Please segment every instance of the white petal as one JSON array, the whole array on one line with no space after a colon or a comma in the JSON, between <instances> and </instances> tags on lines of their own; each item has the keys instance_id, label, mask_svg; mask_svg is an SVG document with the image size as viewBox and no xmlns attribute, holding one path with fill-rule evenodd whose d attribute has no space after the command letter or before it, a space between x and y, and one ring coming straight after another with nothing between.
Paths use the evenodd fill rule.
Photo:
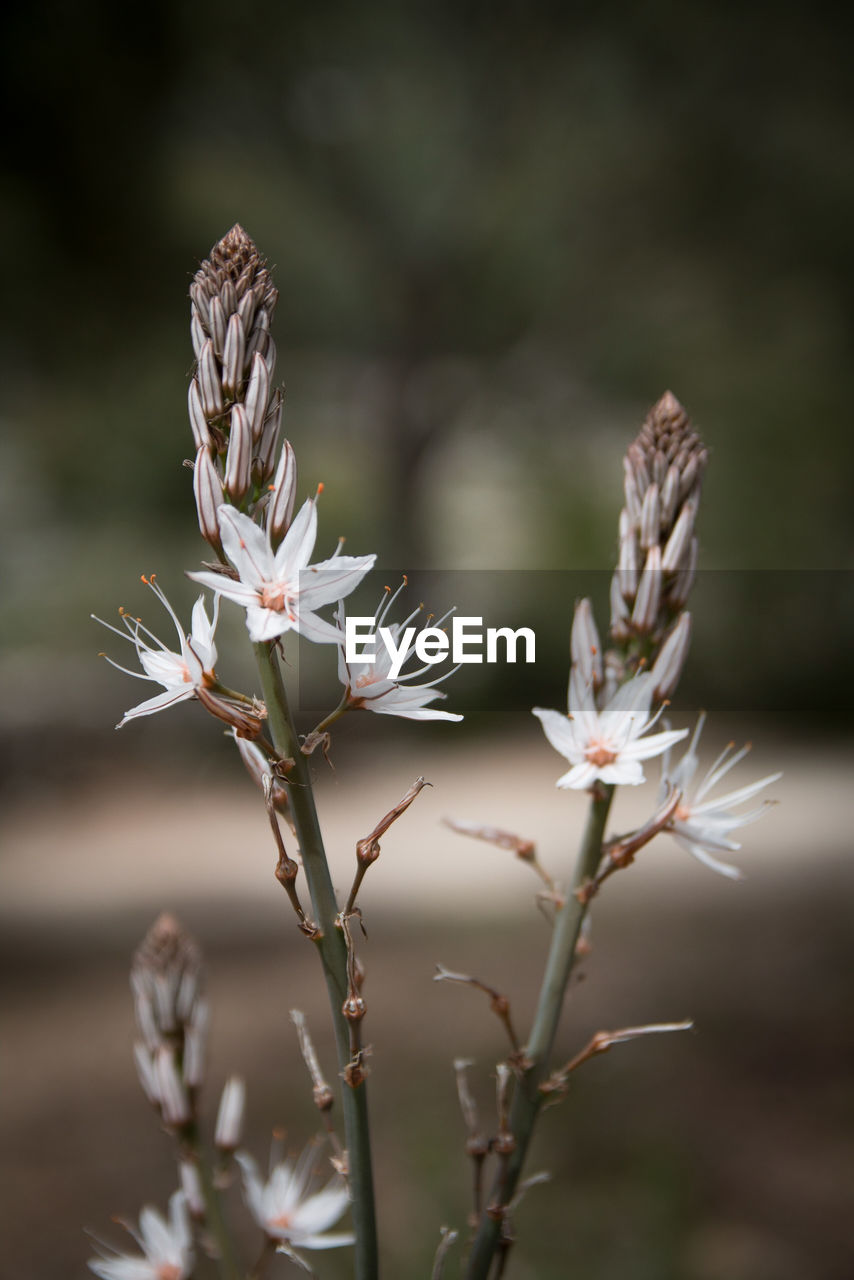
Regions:
<instances>
[{"instance_id":1,"label":"white petal","mask_svg":"<svg viewBox=\"0 0 854 1280\"><path fill-rule=\"evenodd\" d=\"M556 786L562 789L587 789L596 779L599 773L596 766L586 761L577 764L557 781Z\"/></svg>"},{"instance_id":2,"label":"white petal","mask_svg":"<svg viewBox=\"0 0 854 1280\"><path fill-rule=\"evenodd\" d=\"M136 718L152 714L192 697L194 693L192 685L186 684L181 690L169 689L137 705L126 712L117 727L121 727L129 721Z\"/></svg>"},{"instance_id":3,"label":"white petal","mask_svg":"<svg viewBox=\"0 0 854 1280\"><path fill-rule=\"evenodd\" d=\"M636 739L622 748L619 754L621 760L641 760L651 758L661 753L670 746L684 738L688 734L688 729L666 731Z\"/></svg>"},{"instance_id":4,"label":"white petal","mask_svg":"<svg viewBox=\"0 0 854 1280\"><path fill-rule=\"evenodd\" d=\"M314 1249L325 1249L355 1244L355 1235L351 1233L329 1233L331 1234L302 1236L295 1242L299 1248Z\"/></svg>"},{"instance_id":5,"label":"white petal","mask_svg":"<svg viewBox=\"0 0 854 1280\"><path fill-rule=\"evenodd\" d=\"M295 517L275 555L273 571L271 577L278 581L296 581L300 571L308 565L316 541L317 519L314 499L308 499Z\"/></svg>"},{"instance_id":6,"label":"white petal","mask_svg":"<svg viewBox=\"0 0 854 1280\"><path fill-rule=\"evenodd\" d=\"M296 619L293 625L300 635L306 639L318 643L338 643L341 635L336 628L306 608L299 606L295 611Z\"/></svg>"},{"instance_id":7,"label":"white petal","mask_svg":"<svg viewBox=\"0 0 854 1280\"><path fill-rule=\"evenodd\" d=\"M299 575L299 595L309 609L313 610L336 601L350 594L374 565L376 555L357 557L342 555L303 569Z\"/></svg>"},{"instance_id":8,"label":"white petal","mask_svg":"<svg viewBox=\"0 0 854 1280\"><path fill-rule=\"evenodd\" d=\"M235 580L224 575L210 571L199 571L187 573L188 578L207 587L218 594L226 597L245 607L258 599L258 593L255 587Z\"/></svg>"},{"instance_id":9,"label":"white petal","mask_svg":"<svg viewBox=\"0 0 854 1280\"><path fill-rule=\"evenodd\" d=\"M223 548L228 558L237 570L242 583L258 588L263 583L274 579L273 555L266 534L246 515L227 505L219 507L218 516Z\"/></svg>"},{"instance_id":10,"label":"white petal","mask_svg":"<svg viewBox=\"0 0 854 1280\"><path fill-rule=\"evenodd\" d=\"M575 721L562 714L550 709L535 708L532 712L541 722L545 734L550 744L561 754L571 762L579 763L579 756L583 756L583 751L579 747L576 737ZM576 785L560 783L557 785Z\"/></svg>"},{"instance_id":11,"label":"white petal","mask_svg":"<svg viewBox=\"0 0 854 1280\"><path fill-rule=\"evenodd\" d=\"M294 624L285 611L279 611L263 608L256 604L246 607L246 624L251 639L255 642L262 642L271 640L283 634L293 628Z\"/></svg>"}]
</instances>

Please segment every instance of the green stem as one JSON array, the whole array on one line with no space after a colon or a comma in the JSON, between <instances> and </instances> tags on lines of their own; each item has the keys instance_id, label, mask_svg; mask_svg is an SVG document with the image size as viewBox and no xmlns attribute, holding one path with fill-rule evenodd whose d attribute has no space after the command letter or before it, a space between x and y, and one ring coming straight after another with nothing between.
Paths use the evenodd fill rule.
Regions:
<instances>
[{"instance_id":1,"label":"green stem","mask_svg":"<svg viewBox=\"0 0 854 1280\"><path fill-rule=\"evenodd\" d=\"M517 1085L509 1117L509 1129L515 1140L514 1152L502 1160L488 1203L482 1215L468 1263L467 1280L487 1280L500 1237L502 1211L511 1201L516 1189L539 1112L544 1099L539 1087L547 1079L552 1050L587 905L575 892L594 876L601 859L604 830L613 794L613 787L609 787L592 799L570 894L556 915L551 945L530 1037L525 1050L530 1065Z\"/></svg>"},{"instance_id":2,"label":"green stem","mask_svg":"<svg viewBox=\"0 0 854 1280\"><path fill-rule=\"evenodd\" d=\"M197 1169L205 1211L205 1220L207 1228L216 1245L218 1266L223 1280L240 1280L243 1272L236 1255L229 1228L223 1213L220 1195L215 1185L209 1160L203 1148L195 1123L190 1123L182 1133L182 1140L190 1159Z\"/></svg>"},{"instance_id":3,"label":"green stem","mask_svg":"<svg viewBox=\"0 0 854 1280\"><path fill-rule=\"evenodd\" d=\"M290 805L312 903L314 918L321 930L317 941L331 1006L340 1072L345 1070L350 1060L350 1029L341 1009L347 996L347 951L343 934L336 924L338 909L317 816L307 758L302 754L291 716L274 643L254 644L273 743L280 757L294 761L287 774ZM356 1233L355 1258L355 1280L376 1280L379 1271L366 1087L365 1082L354 1087L345 1083L342 1087L342 1105L345 1129L352 1214Z\"/></svg>"}]
</instances>

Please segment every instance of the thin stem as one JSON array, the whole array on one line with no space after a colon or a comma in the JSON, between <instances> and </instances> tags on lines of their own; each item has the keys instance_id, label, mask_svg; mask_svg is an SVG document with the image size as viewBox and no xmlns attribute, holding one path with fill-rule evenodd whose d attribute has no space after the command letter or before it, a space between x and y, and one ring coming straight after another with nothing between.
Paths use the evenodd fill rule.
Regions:
<instances>
[{"instance_id":1,"label":"thin stem","mask_svg":"<svg viewBox=\"0 0 854 1280\"><path fill-rule=\"evenodd\" d=\"M307 759L302 752L292 720L274 643L263 642L254 644L273 743L280 757L291 762L286 775L290 806L312 902L314 917L321 930L315 941L319 951L330 1001L340 1070L343 1074L350 1061L349 1027L342 1011L348 992L346 942L337 924L338 909L316 811ZM365 1083L342 1086L342 1097L352 1214L356 1233L355 1256L355 1280L375 1280L378 1275L378 1256L366 1089Z\"/></svg>"},{"instance_id":2,"label":"thin stem","mask_svg":"<svg viewBox=\"0 0 854 1280\"><path fill-rule=\"evenodd\" d=\"M223 1213L220 1195L215 1185L208 1157L202 1146L196 1125L192 1123L183 1130L181 1137L190 1159L197 1169L205 1212L206 1225L216 1245L218 1266L223 1280L240 1280L243 1270L237 1258L230 1231Z\"/></svg>"},{"instance_id":3,"label":"thin stem","mask_svg":"<svg viewBox=\"0 0 854 1280\"><path fill-rule=\"evenodd\" d=\"M538 1114L544 1099L539 1087L548 1076L550 1058L576 951L576 947L588 905L576 892L594 876L601 859L604 830L613 794L612 786L593 796L576 865L572 889L563 905L556 913L550 949L532 1029L525 1051L529 1065L517 1085L509 1117L509 1131L515 1140L514 1150L501 1164L489 1201L482 1215L468 1263L467 1280L487 1280L500 1239L503 1212L512 1200L526 1156Z\"/></svg>"}]
</instances>

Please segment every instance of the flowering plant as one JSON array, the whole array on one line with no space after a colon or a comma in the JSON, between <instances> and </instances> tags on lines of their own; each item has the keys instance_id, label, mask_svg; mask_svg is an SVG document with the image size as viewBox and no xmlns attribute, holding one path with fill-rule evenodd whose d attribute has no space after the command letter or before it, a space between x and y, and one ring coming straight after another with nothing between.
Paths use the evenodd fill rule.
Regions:
<instances>
[{"instance_id":1,"label":"flowering plant","mask_svg":"<svg viewBox=\"0 0 854 1280\"><path fill-rule=\"evenodd\" d=\"M114 632L133 645L142 670L118 669L162 686L162 692L127 711L118 726L191 700L228 726L247 770L263 794L276 857L275 870L301 932L318 950L329 998L338 1058L336 1088L327 1082L303 1014L291 1013L322 1121L327 1154L311 1142L296 1162L278 1152L266 1180L241 1144L246 1085L234 1076L223 1092L214 1138L220 1164L213 1170L199 1127L207 1013L198 948L172 916L160 916L134 958L132 982L139 1036L134 1055L143 1090L175 1144L181 1190L172 1195L169 1223L152 1208L143 1209L136 1238L143 1254L96 1258L89 1265L103 1280L184 1280L204 1253L215 1261L224 1280L258 1276L276 1252L309 1270L303 1251L353 1246L356 1280L376 1280L379 1258L367 1107L368 1069L362 1026L367 1010L353 921L361 921L359 890L389 828L406 814L426 783L421 776L357 844L353 882L342 906L332 886L308 763L318 744L330 751L330 727L352 709L422 721L459 721L463 716L431 705L445 696L424 674L432 662L404 671L414 654L423 657L413 611L404 622L387 623L399 592L387 591L369 626L388 642L372 661L347 653L345 602L375 563L375 555L334 555L311 564L318 531L317 491L294 514L298 489L295 451L281 436L282 398L274 383L276 352L270 328L277 295L266 264L243 229L236 225L213 249L193 280L191 334L196 360L187 401L195 450L193 489L200 531L217 559L188 575L214 595L211 613L200 595L187 632L154 578L144 579L170 615L179 641L174 651L125 610ZM690 1021L658 1023L600 1032L561 1067L553 1052L567 985L582 946L590 905L607 880L660 834L668 835L712 869L732 878L739 873L716 856L739 848L731 833L761 817L767 804L744 812L739 808L780 777L775 773L711 800L708 793L745 755L723 753L692 794L702 717L679 764L671 764L671 748L688 736L688 728L657 727L687 659L691 630L687 603L698 563L697 515L707 452L679 402L668 392L653 407L626 456L617 563L610 583L610 628L603 647L589 599L577 602L572 625L568 712L534 708L549 742L570 764L556 786L588 795L588 821L569 884L563 887L540 866L532 840L480 822L451 820L452 830L514 851L545 881L553 924L548 957L528 1036L519 1040L506 996L478 979L441 968L435 978L481 989L504 1026L510 1048L496 1069L497 1106L488 1137L478 1118L462 1060L454 1064L475 1174L472 1234L462 1263L468 1280L503 1275L513 1240L512 1217L523 1192L542 1178L522 1178L530 1142L546 1102L563 1094L572 1070L601 1052L644 1035L685 1030ZM297 732L281 661L291 634L337 651L341 700L310 734ZM232 690L220 681L215 637L221 598L242 608L257 664L261 695ZM605 838L615 789L645 783L644 760L662 760L659 793L646 822L622 836ZM223 1195L237 1182L263 1239L261 1262L248 1271L222 1208ZM457 1232L443 1228L432 1275L441 1277ZM297 857L288 852L281 817L297 840ZM350 1226L330 1231L349 1212ZM344 1132L332 1116L338 1103Z\"/></svg>"}]
</instances>

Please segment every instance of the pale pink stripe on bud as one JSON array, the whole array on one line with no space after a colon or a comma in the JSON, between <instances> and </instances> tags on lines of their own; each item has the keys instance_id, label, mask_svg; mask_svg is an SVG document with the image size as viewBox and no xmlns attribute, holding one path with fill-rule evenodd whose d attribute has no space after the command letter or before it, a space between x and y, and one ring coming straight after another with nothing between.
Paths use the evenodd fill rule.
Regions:
<instances>
[{"instance_id":1,"label":"pale pink stripe on bud","mask_svg":"<svg viewBox=\"0 0 854 1280\"><path fill-rule=\"evenodd\" d=\"M274 486L267 512L266 526L272 541L279 541L285 534L291 522L296 496L297 474L296 462L293 448L286 439L282 445L282 449L274 481Z\"/></svg>"},{"instance_id":2,"label":"pale pink stripe on bud","mask_svg":"<svg viewBox=\"0 0 854 1280\"><path fill-rule=\"evenodd\" d=\"M206 418L210 420L220 416L223 410L223 394L212 340L208 339L204 344L199 359L199 379L202 402Z\"/></svg>"},{"instance_id":3,"label":"pale pink stripe on bud","mask_svg":"<svg viewBox=\"0 0 854 1280\"><path fill-rule=\"evenodd\" d=\"M237 300L235 288L231 280L225 279L220 287L220 295L226 318L230 319L231 315L237 310Z\"/></svg>"},{"instance_id":4,"label":"pale pink stripe on bud","mask_svg":"<svg viewBox=\"0 0 854 1280\"><path fill-rule=\"evenodd\" d=\"M179 1175L181 1188L184 1194L190 1215L199 1222L204 1221L206 1217L206 1208L202 1191L200 1175L197 1165L189 1160L180 1160L179 1165Z\"/></svg>"},{"instance_id":5,"label":"pale pink stripe on bud","mask_svg":"<svg viewBox=\"0 0 854 1280\"><path fill-rule=\"evenodd\" d=\"M223 503L223 487L219 472L207 449L203 447L197 451L193 472L193 485L200 530L206 541L217 550L221 550L221 541L217 515L217 511Z\"/></svg>"},{"instance_id":6,"label":"pale pink stripe on bud","mask_svg":"<svg viewBox=\"0 0 854 1280\"><path fill-rule=\"evenodd\" d=\"M193 307L198 311L202 324L209 328L210 318L210 297L203 285L196 280L191 285L189 291Z\"/></svg>"},{"instance_id":7,"label":"pale pink stripe on bud","mask_svg":"<svg viewBox=\"0 0 854 1280\"><path fill-rule=\"evenodd\" d=\"M223 486L234 503L240 504L248 491L251 483L252 437L245 409L242 405L234 405L231 411L229 440Z\"/></svg>"},{"instance_id":8,"label":"pale pink stripe on bud","mask_svg":"<svg viewBox=\"0 0 854 1280\"><path fill-rule=\"evenodd\" d=\"M257 298L252 290L245 292L238 305L238 312L245 333L250 333L257 305Z\"/></svg>"},{"instance_id":9,"label":"pale pink stripe on bud","mask_svg":"<svg viewBox=\"0 0 854 1280\"><path fill-rule=\"evenodd\" d=\"M274 395L271 409L265 421L257 454L257 460L259 483L265 483L274 470L281 429L282 415L282 401L281 392L277 390Z\"/></svg>"},{"instance_id":10,"label":"pale pink stripe on bud","mask_svg":"<svg viewBox=\"0 0 854 1280\"><path fill-rule=\"evenodd\" d=\"M143 1091L148 1101L155 1106L160 1106L159 1088L152 1060L152 1052L142 1043L136 1042L133 1047L133 1054L139 1080Z\"/></svg>"},{"instance_id":11,"label":"pale pink stripe on bud","mask_svg":"<svg viewBox=\"0 0 854 1280\"><path fill-rule=\"evenodd\" d=\"M268 340L267 347L264 356L270 378L272 379L276 363L277 351L274 339L271 336Z\"/></svg>"},{"instance_id":12,"label":"pale pink stripe on bud","mask_svg":"<svg viewBox=\"0 0 854 1280\"><path fill-rule=\"evenodd\" d=\"M658 483L653 483L648 488L644 496L640 524L640 546L646 551L658 544L660 531L660 511L659 488Z\"/></svg>"},{"instance_id":13,"label":"pale pink stripe on bud","mask_svg":"<svg viewBox=\"0 0 854 1280\"><path fill-rule=\"evenodd\" d=\"M585 598L577 603L573 617L570 646L572 663L576 666L585 686L598 690L602 682L602 668L601 647L590 600Z\"/></svg>"},{"instance_id":14,"label":"pale pink stripe on bud","mask_svg":"<svg viewBox=\"0 0 854 1280\"><path fill-rule=\"evenodd\" d=\"M185 1031L183 1062L183 1077L187 1086L194 1088L201 1086L204 1076L205 1050L209 1017L209 1007L206 1001L198 1000L194 1008L192 1020Z\"/></svg>"},{"instance_id":15,"label":"pale pink stripe on bud","mask_svg":"<svg viewBox=\"0 0 854 1280\"><path fill-rule=\"evenodd\" d=\"M202 403L198 381L194 377L189 384L188 397L188 407L190 423L195 444L197 450L203 447L210 448L212 443Z\"/></svg>"},{"instance_id":16,"label":"pale pink stripe on bud","mask_svg":"<svg viewBox=\"0 0 854 1280\"><path fill-rule=\"evenodd\" d=\"M163 1044L155 1053L153 1070L163 1121L171 1127L179 1127L188 1123L192 1116L188 1095L180 1076L175 1058L174 1049Z\"/></svg>"},{"instance_id":17,"label":"pale pink stripe on bud","mask_svg":"<svg viewBox=\"0 0 854 1280\"><path fill-rule=\"evenodd\" d=\"M664 529L668 529L672 524L675 517L680 494L680 483L681 479L679 470L675 465L671 465L667 472L661 497L661 524Z\"/></svg>"},{"instance_id":18,"label":"pale pink stripe on bud","mask_svg":"<svg viewBox=\"0 0 854 1280\"><path fill-rule=\"evenodd\" d=\"M222 359L226 337L226 317L220 297L216 295L211 299L210 308L210 317L209 330L213 339L215 354Z\"/></svg>"},{"instance_id":19,"label":"pale pink stripe on bud","mask_svg":"<svg viewBox=\"0 0 854 1280\"><path fill-rule=\"evenodd\" d=\"M664 642L651 669L654 687L653 700L659 701L670 697L675 690L687 657L691 635L691 615L687 612L683 612Z\"/></svg>"},{"instance_id":20,"label":"pale pink stripe on bud","mask_svg":"<svg viewBox=\"0 0 854 1280\"><path fill-rule=\"evenodd\" d=\"M612 577L610 590L611 622L610 630L614 639L618 642L623 642L628 639L631 633L629 625L630 613L623 596L619 576L615 573Z\"/></svg>"},{"instance_id":21,"label":"pale pink stripe on bud","mask_svg":"<svg viewBox=\"0 0 854 1280\"><path fill-rule=\"evenodd\" d=\"M642 504L633 469L628 458L624 458L624 489L627 513L630 521L633 525L639 524Z\"/></svg>"},{"instance_id":22,"label":"pale pink stripe on bud","mask_svg":"<svg viewBox=\"0 0 854 1280\"><path fill-rule=\"evenodd\" d=\"M684 563L675 576L675 579L669 588L668 597L670 603L673 608L680 608L684 606L693 585L695 578L699 555L699 546L698 539L694 536L686 554Z\"/></svg>"},{"instance_id":23,"label":"pale pink stripe on bud","mask_svg":"<svg viewBox=\"0 0 854 1280\"><path fill-rule=\"evenodd\" d=\"M197 359L199 358L207 336L198 313L194 309L191 314L191 339L194 353Z\"/></svg>"},{"instance_id":24,"label":"pale pink stripe on bud","mask_svg":"<svg viewBox=\"0 0 854 1280\"><path fill-rule=\"evenodd\" d=\"M253 439L256 443L261 437L270 397L270 378L266 363L262 356L256 352L252 357L251 367L244 400L245 408Z\"/></svg>"},{"instance_id":25,"label":"pale pink stripe on bud","mask_svg":"<svg viewBox=\"0 0 854 1280\"><path fill-rule=\"evenodd\" d=\"M637 590L638 558L637 542L634 532L630 530L621 537L620 541L617 570L622 594L627 601L632 601Z\"/></svg>"},{"instance_id":26,"label":"pale pink stripe on bud","mask_svg":"<svg viewBox=\"0 0 854 1280\"><path fill-rule=\"evenodd\" d=\"M683 506L665 547L662 559L662 569L666 572L675 572L681 565L689 545L693 532L697 508L695 502L687 501Z\"/></svg>"},{"instance_id":27,"label":"pale pink stripe on bud","mask_svg":"<svg viewBox=\"0 0 854 1280\"><path fill-rule=\"evenodd\" d=\"M226 1083L223 1090L217 1116L214 1141L217 1148L224 1152L232 1152L240 1145L244 1118L246 1094L244 1081L240 1077L232 1076Z\"/></svg>"},{"instance_id":28,"label":"pale pink stripe on bud","mask_svg":"<svg viewBox=\"0 0 854 1280\"><path fill-rule=\"evenodd\" d=\"M231 397L236 395L242 382L245 352L245 335L239 316L232 313L228 322L223 353L223 364L222 383L224 392Z\"/></svg>"},{"instance_id":29,"label":"pale pink stripe on bud","mask_svg":"<svg viewBox=\"0 0 854 1280\"><path fill-rule=\"evenodd\" d=\"M657 618L661 596L661 566L662 560L660 547L656 545L649 550L640 579L631 620L633 629L640 634L646 634L653 630Z\"/></svg>"}]
</instances>

